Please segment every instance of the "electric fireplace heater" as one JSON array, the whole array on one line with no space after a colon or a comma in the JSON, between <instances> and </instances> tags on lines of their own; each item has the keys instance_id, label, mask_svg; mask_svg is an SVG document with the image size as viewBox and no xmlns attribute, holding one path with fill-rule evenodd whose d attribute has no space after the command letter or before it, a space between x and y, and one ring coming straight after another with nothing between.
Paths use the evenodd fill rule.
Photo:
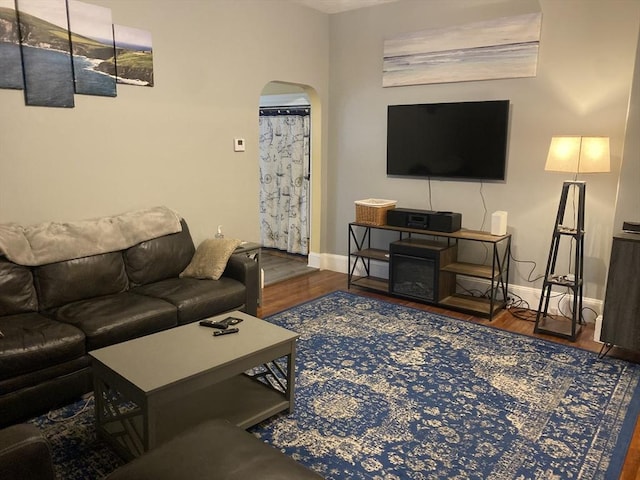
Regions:
<instances>
[{"instance_id":1,"label":"electric fireplace heater","mask_svg":"<svg viewBox=\"0 0 640 480\"><path fill-rule=\"evenodd\" d=\"M455 275L448 272L441 272L440 268L456 260L457 245L449 245L421 239L410 238L390 243L389 284L391 294L427 302L438 302L451 295L455 292Z\"/></svg>"}]
</instances>

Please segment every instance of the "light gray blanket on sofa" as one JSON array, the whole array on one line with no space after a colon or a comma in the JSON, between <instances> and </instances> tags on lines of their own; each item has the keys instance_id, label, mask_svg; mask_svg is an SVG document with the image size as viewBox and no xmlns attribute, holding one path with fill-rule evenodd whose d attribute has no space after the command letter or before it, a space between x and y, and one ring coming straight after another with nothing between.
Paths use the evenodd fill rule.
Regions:
<instances>
[{"instance_id":1,"label":"light gray blanket on sofa","mask_svg":"<svg viewBox=\"0 0 640 480\"><path fill-rule=\"evenodd\" d=\"M154 207L113 216L73 222L50 222L24 227L14 223L0 224L0 255L4 255L13 262L21 265L34 266L125 249L146 240L181 231L180 216L175 212L165 207Z\"/></svg>"}]
</instances>

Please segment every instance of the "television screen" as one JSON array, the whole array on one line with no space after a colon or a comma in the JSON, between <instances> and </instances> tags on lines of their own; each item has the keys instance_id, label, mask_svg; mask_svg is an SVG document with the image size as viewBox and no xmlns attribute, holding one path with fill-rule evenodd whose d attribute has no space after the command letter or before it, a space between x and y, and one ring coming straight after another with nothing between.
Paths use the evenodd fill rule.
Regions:
<instances>
[{"instance_id":1,"label":"television screen","mask_svg":"<svg viewBox=\"0 0 640 480\"><path fill-rule=\"evenodd\" d=\"M387 175L482 180L505 180L509 108L509 100L404 105L388 105L387 142Z\"/></svg>"}]
</instances>

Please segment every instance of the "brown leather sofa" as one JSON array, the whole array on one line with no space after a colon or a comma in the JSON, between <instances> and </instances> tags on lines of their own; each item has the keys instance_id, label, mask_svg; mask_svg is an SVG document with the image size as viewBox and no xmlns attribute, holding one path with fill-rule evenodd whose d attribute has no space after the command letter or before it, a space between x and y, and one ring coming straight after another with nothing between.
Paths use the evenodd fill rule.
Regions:
<instances>
[{"instance_id":1,"label":"brown leather sofa","mask_svg":"<svg viewBox=\"0 0 640 480\"><path fill-rule=\"evenodd\" d=\"M182 220L182 231L145 241L124 250L32 267L16 265L0 255L0 354L0 426L10 425L68 403L92 389L91 367L88 351L233 310L241 310L255 316L257 308L259 274L256 262L244 255L232 255L220 280L206 280L178 277L192 259L195 249L187 224Z\"/></svg>"},{"instance_id":2,"label":"brown leather sofa","mask_svg":"<svg viewBox=\"0 0 640 480\"><path fill-rule=\"evenodd\" d=\"M116 470L108 476L107 480L235 480L318 480L322 477L246 432L224 420L211 420L185 432ZM56 480L48 443L41 435L37 428L31 425L16 425L0 431L0 477L4 480Z\"/></svg>"}]
</instances>

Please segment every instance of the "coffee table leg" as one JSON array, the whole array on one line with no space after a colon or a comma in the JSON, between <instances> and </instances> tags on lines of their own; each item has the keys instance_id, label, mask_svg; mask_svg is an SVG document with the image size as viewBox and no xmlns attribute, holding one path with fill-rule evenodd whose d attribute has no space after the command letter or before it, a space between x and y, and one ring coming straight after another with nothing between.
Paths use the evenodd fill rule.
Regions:
<instances>
[{"instance_id":1,"label":"coffee table leg","mask_svg":"<svg viewBox=\"0 0 640 480\"><path fill-rule=\"evenodd\" d=\"M142 407L142 413L144 426L143 439L145 451L148 451L156 446L156 426L157 425L156 414L157 409L147 401L146 401Z\"/></svg>"},{"instance_id":2,"label":"coffee table leg","mask_svg":"<svg viewBox=\"0 0 640 480\"><path fill-rule=\"evenodd\" d=\"M122 457L128 460L142 454L145 450L146 440L143 436L145 431L140 427L140 423L137 419L141 417L142 410L136 402L126 400L119 391L101 378L94 372L94 385L96 430L99 436L111 444Z\"/></svg>"},{"instance_id":3,"label":"coffee table leg","mask_svg":"<svg viewBox=\"0 0 640 480\"><path fill-rule=\"evenodd\" d=\"M103 430L105 422L105 417L103 412L105 411L104 397L106 388L103 383L94 375L93 386L94 384L94 410L96 426L96 429L101 435Z\"/></svg>"},{"instance_id":4,"label":"coffee table leg","mask_svg":"<svg viewBox=\"0 0 640 480\"><path fill-rule=\"evenodd\" d=\"M285 392L285 397L289 402L289 406L288 410L291 414L294 410L295 384L295 369L296 347L296 343L294 340L291 347L291 353L287 357L287 363L288 367L287 374L287 388Z\"/></svg>"}]
</instances>

